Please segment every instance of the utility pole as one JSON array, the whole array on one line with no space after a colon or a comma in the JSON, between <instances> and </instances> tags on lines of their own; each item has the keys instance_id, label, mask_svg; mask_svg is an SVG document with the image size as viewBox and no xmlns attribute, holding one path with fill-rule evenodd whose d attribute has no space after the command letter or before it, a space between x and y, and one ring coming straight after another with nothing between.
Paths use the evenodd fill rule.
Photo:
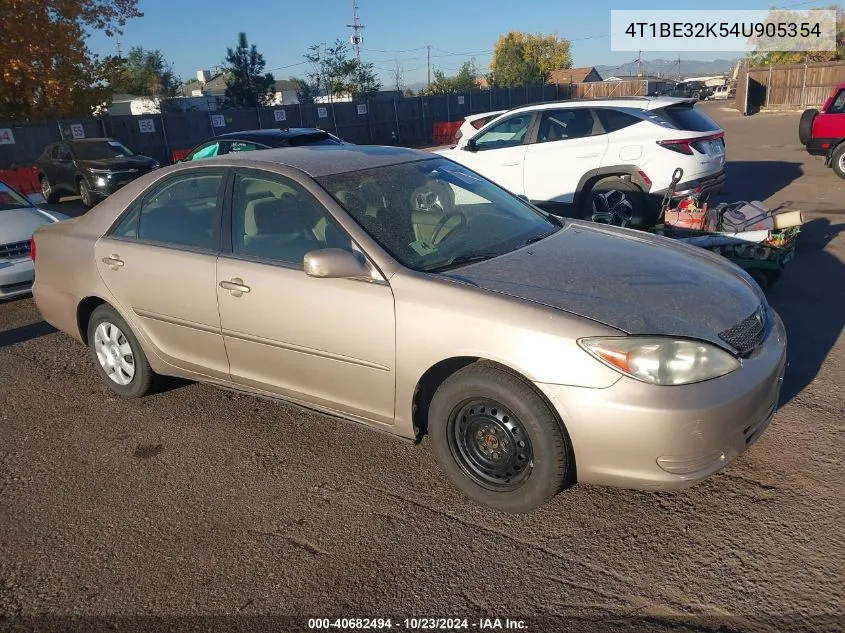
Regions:
<instances>
[{"instance_id":1,"label":"utility pole","mask_svg":"<svg viewBox=\"0 0 845 633\"><path fill-rule=\"evenodd\" d=\"M427 45L427 88L430 89L431 79L430 53L431 47L430 45Z\"/></svg>"},{"instance_id":2,"label":"utility pole","mask_svg":"<svg viewBox=\"0 0 845 633\"><path fill-rule=\"evenodd\" d=\"M637 75L638 77L642 76L642 64L641 55L641 51L642 50L638 51L637 66Z\"/></svg>"},{"instance_id":3,"label":"utility pole","mask_svg":"<svg viewBox=\"0 0 845 633\"><path fill-rule=\"evenodd\" d=\"M354 49L357 62L360 64L360 46L363 42L363 38L360 32L366 27L358 22L358 4L357 0L352 0L352 5L353 15L352 24L347 25L348 28L352 28L353 33L350 39Z\"/></svg>"},{"instance_id":4,"label":"utility pole","mask_svg":"<svg viewBox=\"0 0 845 633\"><path fill-rule=\"evenodd\" d=\"M679 56L677 64L678 66L678 81L682 80L681 79L681 60L680 56Z\"/></svg>"}]
</instances>

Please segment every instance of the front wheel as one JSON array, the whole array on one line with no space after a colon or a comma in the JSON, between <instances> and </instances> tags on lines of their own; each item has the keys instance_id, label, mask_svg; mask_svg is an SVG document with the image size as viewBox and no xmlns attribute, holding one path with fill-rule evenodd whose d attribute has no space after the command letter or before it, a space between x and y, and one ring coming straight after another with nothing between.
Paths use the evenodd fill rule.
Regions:
<instances>
[{"instance_id":1,"label":"front wheel","mask_svg":"<svg viewBox=\"0 0 845 633\"><path fill-rule=\"evenodd\" d=\"M53 204L59 201L59 195L55 190L52 184L46 175L41 177L41 181L40 182L41 186L42 194L47 203Z\"/></svg>"},{"instance_id":2,"label":"front wheel","mask_svg":"<svg viewBox=\"0 0 845 633\"><path fill-rule=\"evenodd\" d=\"M831 157L831 164L834 171L839 177L845 179L845 142L843 142L835 149Z\"/></svg>"},{"instance_id":3,"label":"front wheel","mask_svg":"<svg viewBox=\"0 0 845 633\"><path fill-rule=\"evenodd\" d=\"M92 207L94 203L92 194L89 186L86 181L83 179L79 181L79 193L82 199L83 204L88 208Z\"/></svg>"},{"instance_id":4,"label":"front wheel","mask_svg":"<svg viewBox=\"0 0 845 633\"><path fill-rule=\"evenodd\" d=\"M108 387L121 396L137 398L151 393L155 376L137 339L123 318L111 306L103 304L95 309L89 321L87 332L89 347L98 372Z\"/></svg>"},{"instance_id":5,"label":"front wheel","mask_svg":"<svg viewBox=\"0 0 845 633\"><path fill-rule=\"evenodd\" d=\"M476 363L456 372L439 387L434 396L429 411L428 427L433 452L436 460L457 488L474 501L503 512L522 513L533 511L573 481L574 466L567 435L553 412L531 386L513 374L490 364Z\"/></svg>"}]
</instances>

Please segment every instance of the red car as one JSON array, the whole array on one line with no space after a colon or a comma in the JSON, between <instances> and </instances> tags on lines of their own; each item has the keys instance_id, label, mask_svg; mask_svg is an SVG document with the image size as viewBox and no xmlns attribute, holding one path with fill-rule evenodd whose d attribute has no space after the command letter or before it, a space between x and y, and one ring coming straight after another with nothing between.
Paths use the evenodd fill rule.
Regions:
<instances>
[{"instance_id":1,"label":"red car","mask_svg":"<svg viewBox=\"0 0 845 633\"><path fill-rule=\"evenodd\" d=\"M827 164L831 166L840 178L845 178L845 82L836 87L820 111L813 109L805 110L801 117L799 125L799 136L800 140L810 154L824 156Z\"/></svg>"}]
</instances>

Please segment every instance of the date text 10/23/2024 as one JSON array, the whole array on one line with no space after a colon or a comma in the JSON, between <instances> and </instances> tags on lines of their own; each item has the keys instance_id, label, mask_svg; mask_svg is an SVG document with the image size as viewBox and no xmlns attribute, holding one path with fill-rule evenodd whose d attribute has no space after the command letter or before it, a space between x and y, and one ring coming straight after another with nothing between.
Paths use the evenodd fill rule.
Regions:
<instances>
[{"instance_id":1,"label":"date text 10/23/2024","mask_svg":"<svg viewBox=\"0 0 845 633\"><path fill-rule=\"evenodd\" d=\"M310 618L306 624L309 631L347 631L370 630L447 631L472 630L481 631L513 630L528 631L528 626L524 620L505 618L437 618L414 617L397 619L389 618Z\"/></svg>"}]
</instances>

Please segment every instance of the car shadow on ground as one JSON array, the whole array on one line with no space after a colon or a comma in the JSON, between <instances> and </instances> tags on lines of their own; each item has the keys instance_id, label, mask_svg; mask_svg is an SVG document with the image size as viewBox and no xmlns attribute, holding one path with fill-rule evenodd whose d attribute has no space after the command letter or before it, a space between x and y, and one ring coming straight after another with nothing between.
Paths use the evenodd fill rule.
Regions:
<instances>
[{"instance_id":1,"label":"car shadow on ground","mask_svg":"<svg viewBox=\"0 0 845 633\"><path fill-rule=\"evenodd\" d=\"M728 161L726 165L726 185L722 192L715 197L715 201L719 202L748 201L763 201L773 196L788 186L803 175L803 170L801 164L796 162L774 161ZM761 177L763 171L765 176Z\"/></svg>"},{"instance_id":2,"label":"car shadow on ground","mask_svg":"<svg viewBox=\"0 0 845 633\"><path fill-rule=\"evenodd\" d=\"M826 217L811 220L804 225L797 245L796 256L785 268L780 282L766 291L769 301L783 319L788 337L788 365L781 394L781 406L800 394L818 375L826 358L837 342L845 323L845 264L829 252L824 251L824 247L840 233L845 231L845 223L832 224Z\"/></svg>"},{"instance_id":3,"label":"car shadow on ground","mask_svg":"<svg viewBox=\"0 0 845 633\"><path fill-rule=\"evenodd\" d=\"M47 203L39 204L38 206L44 209L64 214L71 217L78 217L83 215L89 210L82 202L80 198L76 197L63 198L59 203Z\"/></svg>"},{"instance_id":4,"label":"car shadow on ground","mask_svg":"<svg viewBox=\"0 0 845 633\"><path fill-rule=\"evenodd\" d=\"M42 320L37 322L4 331L0 331L0 348L6 347L38 338L42 336L56 332L57 330Z\"/></svg>"}]
</instances>

